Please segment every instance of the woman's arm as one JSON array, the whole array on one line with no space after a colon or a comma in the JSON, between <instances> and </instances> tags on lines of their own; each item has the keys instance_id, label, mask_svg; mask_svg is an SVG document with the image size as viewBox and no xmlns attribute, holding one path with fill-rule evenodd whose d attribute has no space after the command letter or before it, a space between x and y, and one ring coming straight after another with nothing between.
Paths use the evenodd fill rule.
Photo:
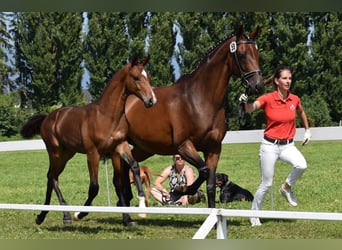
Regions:
<instances>
[{"instance_id":1,"label":"woman's arm","mask_svg":"<svg viewBox=\"0 0 342 250\"><path fill-rule=\"evenodd\" d=\"M249 113L250 113L256 110L260 109L261 105L259 101L257 101L257 100L252 103L248 103L248 96L246 94L242 94L239 98L239 101L244 103L245 111Z\"/></svg>"},{"instance_id":2,"label":"woman's arm","mask_svg":"<svg viewBox=\"0 0 342 250\"><path fill-rule=\"evenodd\" d=\"M168 193L168 192L163 186L163 184L165 181L169 176L171 170L171 166L167 166L169 167L166 167L163 171L156 179L154 183L154 187L158 190L162 192L164 192Z\"/></svg>"},{"instance_id":3,"label":"woman's arm","mask_svg":"<svg viewBox=\"0 0 342 250\"><path fill-rule=\"evenodd\" d=\"M298 110L297 109L297 113L305 129L304 137L302 142L302 146L306 145L310 140L311 138L311 133L310 131L308 122L306 114L304 110L302 109Z\"/></svg>"},{"instance_id":4,"label":"woman's arm","mask_svg":"<svg viewBox=\"0 0 342 250\"><path fill-rule=\"evenodd\" d=\"M195 179L195 174L192 168L188 166L187 167L185 174L187 182L187 186L188 186L192 185Z\"/></svg>"},{"instance_id":5,"label":"woman's arm","mask_svg":"<svg viewBox=\"0 0 342 250\"><path fill-rule=\"evenodd\" d=\"M252 103L245 103L245 111L249 113L250 113L259 109L260 109L260 105L261 106L259 101L255 101Z\"/></svg>"},{"instance_id":6,"label":"woman's arm","mask_svg":"<svg viewBox=\"0 0 342 250\"><path fill-rule=\"evenodd\" d=\"M302 109L300 110L298 110L297 113L305 129L309 129L309 126L306 114L304 110Z\"/></svg>"}]
</instances>

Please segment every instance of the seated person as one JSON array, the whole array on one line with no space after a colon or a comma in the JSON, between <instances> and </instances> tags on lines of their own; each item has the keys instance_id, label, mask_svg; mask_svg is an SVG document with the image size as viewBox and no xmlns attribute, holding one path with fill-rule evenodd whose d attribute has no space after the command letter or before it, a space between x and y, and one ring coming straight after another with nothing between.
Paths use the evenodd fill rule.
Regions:
<instances>
[{"instance_id":1,"label":"seated person","mask_svg":"<svg viewBox=\"0 0 342 250\"><path fill-rule=\"evenodd\" d=\"M173 192L177 186L181 185L185 185L189 186L194 182L195 176L193 169L185 164L184 160L182 158L178 153L172 157L174 164L171 166L166 167L163 171L157 178L154 183L154 186L151 191L152 196L162 204L184 205L193 204L202 201L204 196L203 191L198 191L194 196L182 195L175 195ZM169 178L170 193L163 187L163 183ZM199 192L200 192L202 197L198 197Z\"/></svg>"}]
</instances>

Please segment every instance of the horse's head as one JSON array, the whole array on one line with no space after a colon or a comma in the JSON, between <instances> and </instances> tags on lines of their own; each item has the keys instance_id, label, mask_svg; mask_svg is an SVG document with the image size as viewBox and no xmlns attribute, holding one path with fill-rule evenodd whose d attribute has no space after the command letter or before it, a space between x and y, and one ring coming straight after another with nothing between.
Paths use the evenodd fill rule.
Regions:
<instances>
[{"instance_id":1,"label":"horse's head","mask_svg":"<svg viewBox=\"0 0 342 250\"><path fill-rule=\"evenodd\" d=\"M148 63L150 56L147 57L140 62L135 54L132 59L130 65L126 87L126 90L130 93L135 95L141 99L144 103L145 107L149 108L156 104L157 100L155 96L154 92L150 84L150 76L144 66Z\"/></svg>"},{"instance_id":2,"label":"horse's head","mask_svg":"<svg viewBox=\"0 0 342 250\"><path fill-rule=\"evenodd\" d=\"M246 94L250 95L253 94L261 94L263 91L264 84L261 72L259 65L259 52L255 40L260 33L260 29L259 27L252 31L248 36L243 33L242 25L235 33L233 40L230 44L230 52L233 56L235 61L234 74L241 76L242 83L246 89Z\"/></svg>"}]
</instances>

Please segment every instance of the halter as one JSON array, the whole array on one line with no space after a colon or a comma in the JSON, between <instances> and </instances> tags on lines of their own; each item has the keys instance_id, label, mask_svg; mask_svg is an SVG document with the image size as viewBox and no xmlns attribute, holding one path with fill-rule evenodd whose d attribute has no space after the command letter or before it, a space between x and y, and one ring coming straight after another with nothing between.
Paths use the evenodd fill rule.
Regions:
<instances>
[{"instance_id":1,"label":"halter","mask_svg":"<svg viewBox=\"0 0 342 250\"><path fill-rule=\"evenodd\" d=\"M256 45L255 41L247 40L249 41L238 41L240 42L233 41L230 45L230 52L233 53L236 63L240 71L241 77L241 83L245 88L246 90L249 86L249 83L248 78L256 74L260 74L261 72L261 70L255 70L245 73L242 68L238 59L237 54L237 46L241 44L252 44Z\"/></svg>"}]
</instances>

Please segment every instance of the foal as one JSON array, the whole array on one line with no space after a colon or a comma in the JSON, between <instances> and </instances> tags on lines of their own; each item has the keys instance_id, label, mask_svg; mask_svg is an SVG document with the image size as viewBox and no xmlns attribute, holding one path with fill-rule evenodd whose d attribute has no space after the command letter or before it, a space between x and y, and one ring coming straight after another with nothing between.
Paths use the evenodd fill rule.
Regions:
<instances>
[{"instance_id":1,"label":"foal","mask_svg":"<svg viewBox=\"0 0 342 250\"><path fill-rule=\"evenodd\" d=\"M115 74L103 92L100 98L95 102L82 107L63 107L54 111L48 115L39 114L32 117L24 124L21 130L21 135L25 138L31 138L36 134L40 134L46 146L49 157L49 169L47 175L47 185L45 205L50 205L52 190L56 192L59 201L61 205L67 205L58 184L58 177L63 171L68 161L77 153L82 153L87 155L88 168L90 179L88 198L84 205L89 206L91 205L99 190L98 177L98 171L100 158L105 155L116 156L122 159L125 163L129 165L134 173L139 176L139 168L138 164L132 155L126 137L128 130L127 122L124 116L124 107L126 99L129 94L134 94L144 102L145 107L150 108L156 103L156 97L150 85L150 77L144 67L150 58L148 57L141 61L141 63L135 55L130 63L125 66ZM48 211L42 211L36 218L36 223L41 224L44 220ZM64 224L71 224L72 219L69 212L64 212L64 216L63 220ZM89 213L75 213L75 218L80 219ZM137 195L144 196L143 192ZM112 158L113 167L115 165ZM128 226L131 222L127 221Z\"/></svg>"}]
</instances>

